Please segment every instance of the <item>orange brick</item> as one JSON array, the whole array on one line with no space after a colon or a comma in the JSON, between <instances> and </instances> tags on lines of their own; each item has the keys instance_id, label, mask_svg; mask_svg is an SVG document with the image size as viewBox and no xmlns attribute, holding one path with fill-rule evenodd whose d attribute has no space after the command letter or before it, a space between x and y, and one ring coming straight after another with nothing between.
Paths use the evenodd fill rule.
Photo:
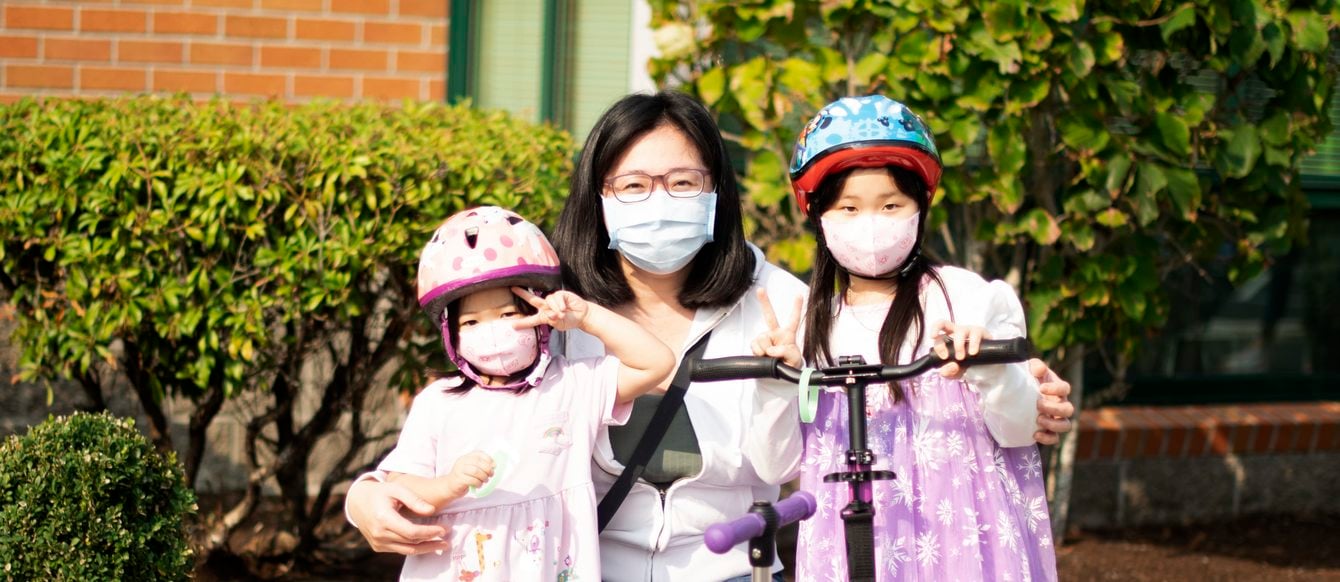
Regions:
<instances>
[{"instance_id":1,"label":"orange brick","mask_svg":"<svg viewBox=\"0 0 1340 582\"><path fill-rule=\"evenodd\" d=\"M1118 457L1128 459L1148 456L1143 449L1146 441L1155 437L1156 430L1150 430L1135 428L1127 428L1123 433L1123 437L1121 449Z\"/></svg>"},{"instance_id":2,"label":"orange brick","mask_svg":"<svg viewBox=\"0 0 1340 582\"><path fill-rule=\"evenodd\" d=\"M155 12L152 16L152 24L154 33L165 33L191 35L215 35L219 29L218 22L220 17L210 14L189 13L183 12Z\"/></svg>"},{"instance_id":3,"label":"orange brick","mask_svg":"<svg viewBox=\"0 0 1340 582\"><path fill-rule=\"evenodd\" d=\"M192 7L211 7L234 8L254 8L254 0L192 0Z\"/></svg>"},{"instance_id":4,"label":"orange brick","mask_svg":"<svg viewBox=\"0 0 1340 582\"><path fill-rule=\"evenodd\" d=\"M0 104L9 104L17 102L29 96L29 95L11 93L0 93Z\"/></svg>"},{"instance_id":5,"label":"orange brick","mask_svg":"<svg viewBox=\"0 0 1340 582\"><path fill-rule=\"evenodd\" d=\"M349 98L355 96L355 81L353 77L345 76L294 75L294 95L308 97L314 97L318 96L327 97Z\"/></svg>"},{"instance_id":6,"label":"orange brick","mask_svg":"<svg viewBox=\"0 0 1340 582\"><path fill-rule=\"evenodd\" d=\"M322 49L305 47L269 46L263 46L260 51L260 62L262 67L291 68L320 68L322 60Z\"/></svg>"},{"instance_id":7,"label":"orange brick","mask_svg":"<svg viewBox=\"0 0 1340 582\"><path fill-rule=\"evenodd\" d=\"M399 72L413 72L446 73L446 55L440 52L428 51L397 51L395 70Z\"/></svg>"},{"instance_id":8,"label":"orange brick","mask_svg":"<svg viewBox=\"0 0 1340 582\"><path fill-rule=\"evenodd\" d=\"M389 52L382 50L331 49L329 55L329 68L334 69L351 69L377 71L386 71L389 63Z\"/></svg>"},{"instance_id":9,"label":"orange brick","mask_svg":"<svg viewBox=\"0 0 1340 582\"><path fill-rule=\"evenodd\" d=\"M79 74L81 90L108 90L131 91L143 91L146 87L146 74L143 69L121 68L81 67Z\"/></svg>"},{"instance_id":10,"label":"orange brick","mask_svg":"<svg viewBox=\"0 0 1340 582\"><path fill-rule=\"evenodd\" d=\"M324 8L324 0L261 0L260 4L260 8L265 10L286 11L322 11Z\"/></svg>"},{"instance_id":11,"label":"orange brick","mask_svg":"<svg viewBox=\"0 0 1340 582\"><path fill-rule=\"evenodd\" d=\"M1095 458L1103 460L1114 459L1118 449L1119 442L1123 436L1120 431L1105 431L1103 437L1097 444L1097 449L1095 452Z\"/></svg>"},{"instance_id":12,"label":"orange brick","mask_svg":"<svg viewBox=\"0 0 1340 582\"><path fill-rule=\"evenodd\" d=\"M1316 444L1313 452L1328 452L1340 447L1340 423L1333 421L1324 421L1319 424L1317 431Z\"/></svg>"},{"instance_id":13,"label":"orange brick","mask_svg":"<svg viewBox=\"0 0 1340 582\"><path fill-rule=\"evenodd\" d=\"M80 23L79 27L81 31L112 32L145 32L147 28L147 13L142 10L95 9L83 8L80 12Z\"/></svg>"},{"instance_id":14,"label":"orange brick","mask_svg":"<svg viewBox=\"0 0 1340 582\"><path fill-rule=\"evenodd\" d=\"M445 100L445 81L441 80L429 80L429 99L435 101L441 101Z\"/></svg>"},{"instance_id":15,"label":"orange brick","mask_svg":"<svg viewBox=\"0 0 1340 582\"><path fill-rule=\"evenodd\" d=\"M353 41L356 35L356 27L354 23L346 21L318 19L296 18L295 23L295 38L304 40Z\"/></svg>"},{"instance_id":16,"label":"orange brick","mask_svg":"<svg viewBox=\"0 0 1340 582\"><path fill-rule=\"evenodd\" d=\"M231 94L271 96L283 96L286 91L286 76L277 74L259 74L235 72L224 72L224 92Z\"/></svg>"},{"instance_id":17,"label":"orange brick","mask_svg":"<svg viewBox=\"0 0 1340 582\"><path fill-rule=\"evenodd\" d=\"M247 45L215 43L192 42L188 50L190 63L199 64L232 65L252 65L254 58L254 52L252 47Z\"/></svg>"},{"instance_id":18,"label":"orange brick","mask_svg":"<svg viewBox=\"0 0 1340 582\"><path fill-rule=\"evenodd\" d=\"M172 41L151 41L119 40L117 51L117 61L123 62L183 63L184 59L184 43Z\"/></svg>"},{"instance_id":19,"label":"orange brick","mask_svg":"<svg viewBox=\"0 0 1340 582\"><path fill-rule=\"evenodd\" d=\"M1212 423L1206 422L1193 427L1189 427L1185 446L1184 455L1188 457L1196 457L1206 455L1207 443L1211 440L1214 427Z\"/></svg>"},{"instance_id":20,"label":"orange brick","mask_svg":"<svg viewBox=\"0 0 1340 582\"><path fill-rule=\"evenodd\" d=\"M423 38L423 27L417 24L410 24L383 22L368 22L363 24L363 35L362 39L364 43L380 43L417 45L421 43Z\"/></svg>"},{"instance_id":21,"label":"orange brick","mask_svg":"<svg viewBox=\"0 0 1340 582\"><path fill-rule=\"evenodd\" d=\"M1174 427L1165 431L1165 441L1163 449L1163 457L1180 458L1185 456L1194 429L1193 424L1189 422L1183 425Z\"/></svg>"},{"instance_id":22,"label":"orange brick","mask_svg":"<svg viewBox=\"0 0 1340 582\"><path fill-rule=\"evenodd\" d=\"M377 14L384 15L390 13L390 0L331 0L331 12L367 14Z\"/></svg>"},{"instance_id":23,"label":"orange brick","mask_svg":"<svg viewBox=\"0 0 1340 582\"><path fill-rule=\"evenodd\" d=\"M120 4L143 4L163 6L167 6L171 5L180 6L184 4L184 0L120 0Z\"/></svg>"},{"instance_id":24,"label":"orange brick","mask_svg":"<svg viewBox=\"0 0 1340 582\"><path fill-rule=\"evenodd\" d=\"M1294 442L1292 443L1291 450L1295 452L1309 452L1313 450L1314 446L1314 441L1317 435L1318 424L1314 422L1305 422L1297 425L1295 429L1296 434Z\"/></svg>"},{"instance_id":25,"label":"orange brick","mask_svg":"<svg viewBox=\"0 0 1340 582\"><path fill-rule=\"evenodd\" d=\"M43 55L46 60L58 60L100 61L106 62L111 60L111 41L105 40L87 40L75 38L55 38L47 37L43 43Z\"/></svg>"},{"instance_id":26,"label":"orange brick","mask_svg":"<svg viewBox=\"0 0 1340 582\"><path fill-rule=\"evenodd\" d=\"M1239 427L1228 427L1222 426L1216 426L1207 453L1222 456L1226 456L1230 454L1236 454L1236 450L1232 447L1236 431L1243 430Z\"/></svg>"},{"instance_id":27,"label":"orange brick","mask_svg":"<svg viewBox=\"0 0 1340 582\"><path fill-rule=\"evenodd\" d=\"M36 58L38 54L38 42L36 37L28 37L5 35L0 35L0 57L7 58Z\"/></svg>"},{"instance_id":28,"label":"orange brick","mask_svg":"<svg viewBox=\"0 0 1340 582\"><path fill-rule=\"evenodd\" d=\"M1276 436L1270 450L1277 452L1289 452L1293 450L1294 442L1298 435L1298 426L1286 422L1282 422L1277 425Z\"/></svg>"},{"instance_id":29,"label":"orange brick","mask_svg":"<svg viewBox=\"0 0 1340 582\"><path fill-rule=\"evenodd\" d=\"M445 18L447 15L447 8L448 0L399 0L398 7L398 11L400 15L431 17L432 18Z\"/></svg>"},{"instance_id":30,"label":"orange brick","mask_svg":"<svg viewBox=\"0 0 1340 582\"><path fill-rule=\"evenodd\" d=\"M1233 451L1237 454L1246 454L1250 452L1254 439L1255 432L1259 429L1256 425L1248 423L1239 423L1236 427L1231 442Z\"/></svg>"},{"instance_id":31,"label":"orange brick","mask_svg":"<svg viewBox=\"0 0 1340 582\"><path fill-rule=\"evenodd\" d=\"M288 23L286 18L227 15L225 19L225 31L228 36L248 38L288 38Z\"/></svg>"},{"instance_id":32,"label":"orange brick","mask_svg":"<svg viewBox=\"0 0 1340 582\"><path fill-rule=\"evenodd\" d=\"M30 6L4 6L4 22L6 28L15 29L69 30L73 28L74 16L73 9L64 7Z\"/></svg>"},{"instance_id":33,"label":"orange brick","mask_svg":"<svg viewBox=\"0 0 1340 582\"><path fill-rule=\"evenodd\" d=\"M217 72L176 71L154 70L152 78L152 90L157 91L201 93L213 93L217 91Z\"/></svg>"},{"instance_id":34,"label":"orange brick","mask_svg":"<svg viewBox=\"0 0 1340 582\"><path fill-rule=\"evenodd\" d=\"M1270 452L1273 443L1277 428L1274 424L1266 423L1261 423L1257 427L1249 453L1263 453Z\"/></svg>"},{"instance_id":35,"label":"orange brick","mask_svg":"<svg viewBox=\"0 0 1340 582\"><path fill-rule=\"evenodd\" d=\"M445 47L447 43L447 30L445 25L434 24L430 26L430 45L434 47Z\"/></svg>"},{"instance_id":36,"label":"orange brick","mask_svg":"<svg viewBox=\"0 0 1340 582\"><path fill-rule=\"evenodd\" d=\"M74 69L70 66L24 65L9 64L5 69L5 79L7 87L56 88L69 89L74 87Z\"/></svg>"},{"instance_id":37,"label":"orange brick","mask_svg":"<svg viewBox=\"0 0 1340 582\"><path fill-rule=\"evenodd\" d=\"M1091 460L1096 458L1097 442L1101 437L1103 432L1087 428L1083 428L1079 430L1076 452L1076 460Z\"/></svg>"},{"instance_id":38,"label":"orange brick","mask_svg":"<svg viewBox=\"0 0 1340 582\"><path fill-rule=\"evenodd\" d=\"M366 98L394 100L405 99L421 99L421 82L417 79L408 79L377 77L365 77L363 83L362 96Z\"/></svg>"}]
</instances>

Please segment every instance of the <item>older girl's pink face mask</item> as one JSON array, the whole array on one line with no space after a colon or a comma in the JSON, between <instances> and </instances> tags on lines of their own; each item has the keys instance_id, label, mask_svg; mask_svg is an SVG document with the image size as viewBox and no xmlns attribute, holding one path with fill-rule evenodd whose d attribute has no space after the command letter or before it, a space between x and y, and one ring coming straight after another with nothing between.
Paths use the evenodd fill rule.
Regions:
<instances>
[{"instance_id":1,"label":"older girl's pink face mask","mask_svg":"<svg viewBox=\"0 0 1340 582\"><path fill-rule=\"evenodd\" d=\"M886 275L903 265L915 247L920 218L920 212L904 219L880 214L863 213L853 217L821 216L820 220L827 246L837 262L851 273L866 277L878 277Z\"/></svg>"},{"instance_id":2,"label":"older girl's pink face mask","mask_svg":"<svg viewBox=\"0 0 1340 582\"><path fill-rule=\"evenodd\" d=\"M539 353L539 348L536 331L532 328L515 329L511 326L515 319L496 319L489 322L461 328L459 332L459 354L479 372L493 376L509 376L526 368L534 362Z\"/></svg>"}]
</instances>

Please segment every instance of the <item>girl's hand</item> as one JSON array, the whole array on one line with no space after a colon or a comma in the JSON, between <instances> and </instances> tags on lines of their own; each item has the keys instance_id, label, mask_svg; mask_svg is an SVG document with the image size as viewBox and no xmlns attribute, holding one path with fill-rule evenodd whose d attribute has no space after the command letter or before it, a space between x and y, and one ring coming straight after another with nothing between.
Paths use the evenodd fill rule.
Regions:
<instances>
[{"instance_id":1,"label":"girl's hand","mask_svg":"<svg viewBox=\"0 0 1340 582\"><path fill-rule=\"evenodd\" d=\"M941 320L932 327L939 332L935 336L952 342L955 360L962 361L967 355L976 355L979 351L981 340L991 338L984 327L954 324L954 322ZM941 376L952 379L960 379L967 369L958 363L951 361L940 368ZM947 358L949 354L944 342L938 340L933 346L934 351L942 358Z\"/></svg>"},{"instance_id":2,"label":"girl's hand","mask_svg":"<svg viewBox=\"0 0 1340 582\"><path fill-rule=\"evenodd\" d=\"M764 356L782 359L788 365L798 368L801 364L801 353L795 340L802 311L803 300L797 296L789 325L784 326L780 325L765 289L760 287L757 293L768 329L754 340L751 347L755 356Z\"/></svg>"},{"instance_id":3,"label":"girl's hand","mask_svg":"<svg viewBox=\"0 0 1340 582\"><path fill-rule=\"evenodd\" d=\"M459 498L465 496L471 487L480 488L494 473L495 466L491 457L484 452L476 450L464 455L455 462L450 473L445 478L449 495L453 498Z\"/></svg>"},{"instance_id":4,"label":"girl's hand","mask_svg":"<svg viewBox=\"0 0 1340 582\"><path fill-rule=\"evenodd\" d=\"M588 312L588 305L586 301L574 293L562 290L556 291L543 298L537 296L522 288L512 286L511 291L537 309L537 313L518 320L512 326L517 329L546 324L560 331L566 331L580 327Z\"/></svg>"}]
</instances>

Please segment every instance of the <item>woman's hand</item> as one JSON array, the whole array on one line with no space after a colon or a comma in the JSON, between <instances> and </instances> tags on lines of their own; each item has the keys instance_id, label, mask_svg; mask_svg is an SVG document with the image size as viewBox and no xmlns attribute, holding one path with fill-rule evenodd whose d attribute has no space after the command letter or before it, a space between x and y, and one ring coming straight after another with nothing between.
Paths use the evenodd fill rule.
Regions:
<instances>
[{"instance_id":1,"label":"woman's hand","mask_svg":"<svg viewBox=\"0 0 1340 582\"><path fill-rule=\"evenodd\" d=\"M1036 406L1039 413L1037 420L1038 429L1033 436L1039 444L1052 445L1059 443L1060 433L1069 432L1074 427L1071 418L1075 412L1074 406L1068 399L1071 389L1070 384L1058 377L1042 360L1033 359L1028 362L1030 372L1039 380L1041 395Z\"/></svg>"},{"instance_id":2,"label":"woman's hand","mask_svg":"<svg viewBox=\"0 0 1340 582\"><path fill-rule=\"evenodd\" d=\"M751 346L754 356L764 356L782 359L785 364L798 368L802 363L801 355L796 338L804 300L798 297L795 302L790 324L783 326L779 323L765 289L760 287L757 293L768 329L753 341Z\"/></svg>"},{"instance_id":3,"label":"woman's hand","mask_svg":"<svg viewBox=\"0 0 1340 582\"><path fill-rule=\"evenodd\" d=\"M426 516L434 514L434 507L402 485L369 480L354 482L347 494L345 503L350 522L355 525L374 551L413 555L449 550L451 545L444 538L449 534L446 528L436 525L420 525L412 522L402 515L401 511Z\"/></svg>"},{"instance_id":4,"label":"woman's hand","mask_svg":"<svg viewBox=\"0 0 1340 582\"><path fill-rule=\"evenodd\" d=\"M466 495L471 487L478 488L482 487L494 474L495 466L493 459L484 452L476 450L461 457L455 462L449 474L444 478L447 489L447 494L450 499L457 499Z\"/></svg>"},{"instance_id":5,"label":"woman's hand","mask_svg":"<svg viewBox=\"0 0 1340 582\"><path fill-rule=\"evenodd\" d=\"M980 348L981 340L990 338L986 328L978 326L960 325L950 321L941 320L935 323L932 328L937 331L936 337L952 342L953 350L953 359L960 361L968 356L977 354ZM956 361L952 361L940 367L939 371L942 376L951 379L960 379L967 369ZM945 341L936 341L931 347L941 359L948 359L949 355Z\"/></svg>"},{"instance_id":6,"label":"woman's hand","mask_svg":"<svg viewBox=\"0 0 1340 582\"><path fill-rule=\"evenodd\" d=\"M511 287L512 292L537 309L537 313L523 318L513 324L514 328L533 327L544 323L561 332L579 328L585 319L588 312L588 304L584 299L572 292L563 290L556 291L542 298L520 287Z\"/></svg>"}]
</instances>

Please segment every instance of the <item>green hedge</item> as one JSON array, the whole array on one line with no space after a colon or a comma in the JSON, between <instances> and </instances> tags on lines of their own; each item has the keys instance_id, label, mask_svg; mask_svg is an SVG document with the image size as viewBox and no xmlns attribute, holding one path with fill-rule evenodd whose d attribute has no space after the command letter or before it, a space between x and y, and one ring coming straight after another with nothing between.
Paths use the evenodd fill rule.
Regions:
<instances>
[{"instance_id":1,"label":"green hedge","mask_svg":"<svg viewBox=\"0 0 1340 582\"><path fill-rule=\"evenodd\" d=\"M0 579L15 580L188 580L193 566L184 520L195 512L195 500L174 455L161 456L133 426L133 421L102 414L77 413L71 416L53 418L29 430L25 436L12 435L0 445Z\"/></svg>"},{"instance_id":2,"label":"green hedge","mask_svg":"<svg viewBox=\"0 0 1340 582\"><path fill-rule=\"evenodd\" d=\"M542 224L555 217L565 195L573 148L568 134L497 113L443 105L236 104L153 97L112 100L20 102L0 107L0 278L22 316L12 343L23 347L21 367L25 379L81 376L97 360L130 362L157 396L169 391L191 394L219 384L232 394L259 370L256 358L287 338L273 326L311 319L328 331L372 310L377 299L413 303L413 269L427 233L445 217L467 205L495 204L513 209ZM112 353L115 338L130 340L126 356Z\"/></svg>"},{"instance_id":3,"label":"green hedge","mask_svg":"<svg viewBox=\"0 0 1340 582\"><path fill-rule=\"evenodd\" d=\"M370 393L423 386L428 366L445 364L437 332L419 312L415 290L418 253L437 223L464 207L491 204L512 208L542 225L552 221L564 201L574 148L568 133L500 113L429 103L378 105L197 102L177 98L138 97L113 100L18 102L0 108L0 298L12 304L18 322L9 343L19 350L21 380L74 379L96 401L114 385L130 385L148 421L147 432L160 450L179 450L189 483L194 484L207 445L208 428L228 398L246 391L258 395L244 420L246 497L201 538L216 546L255 509L262 488L278 487L286 513L283 523L299 542L290 557L309 558L320 544L316 527L334 508L333 492L385 445ZM309 469L314 448L328 435L338 435L342 454L310 495ZM187 397L186 412L188 444L173 443L162 401L167 394Z\"/></svg>"}]
</instances>

